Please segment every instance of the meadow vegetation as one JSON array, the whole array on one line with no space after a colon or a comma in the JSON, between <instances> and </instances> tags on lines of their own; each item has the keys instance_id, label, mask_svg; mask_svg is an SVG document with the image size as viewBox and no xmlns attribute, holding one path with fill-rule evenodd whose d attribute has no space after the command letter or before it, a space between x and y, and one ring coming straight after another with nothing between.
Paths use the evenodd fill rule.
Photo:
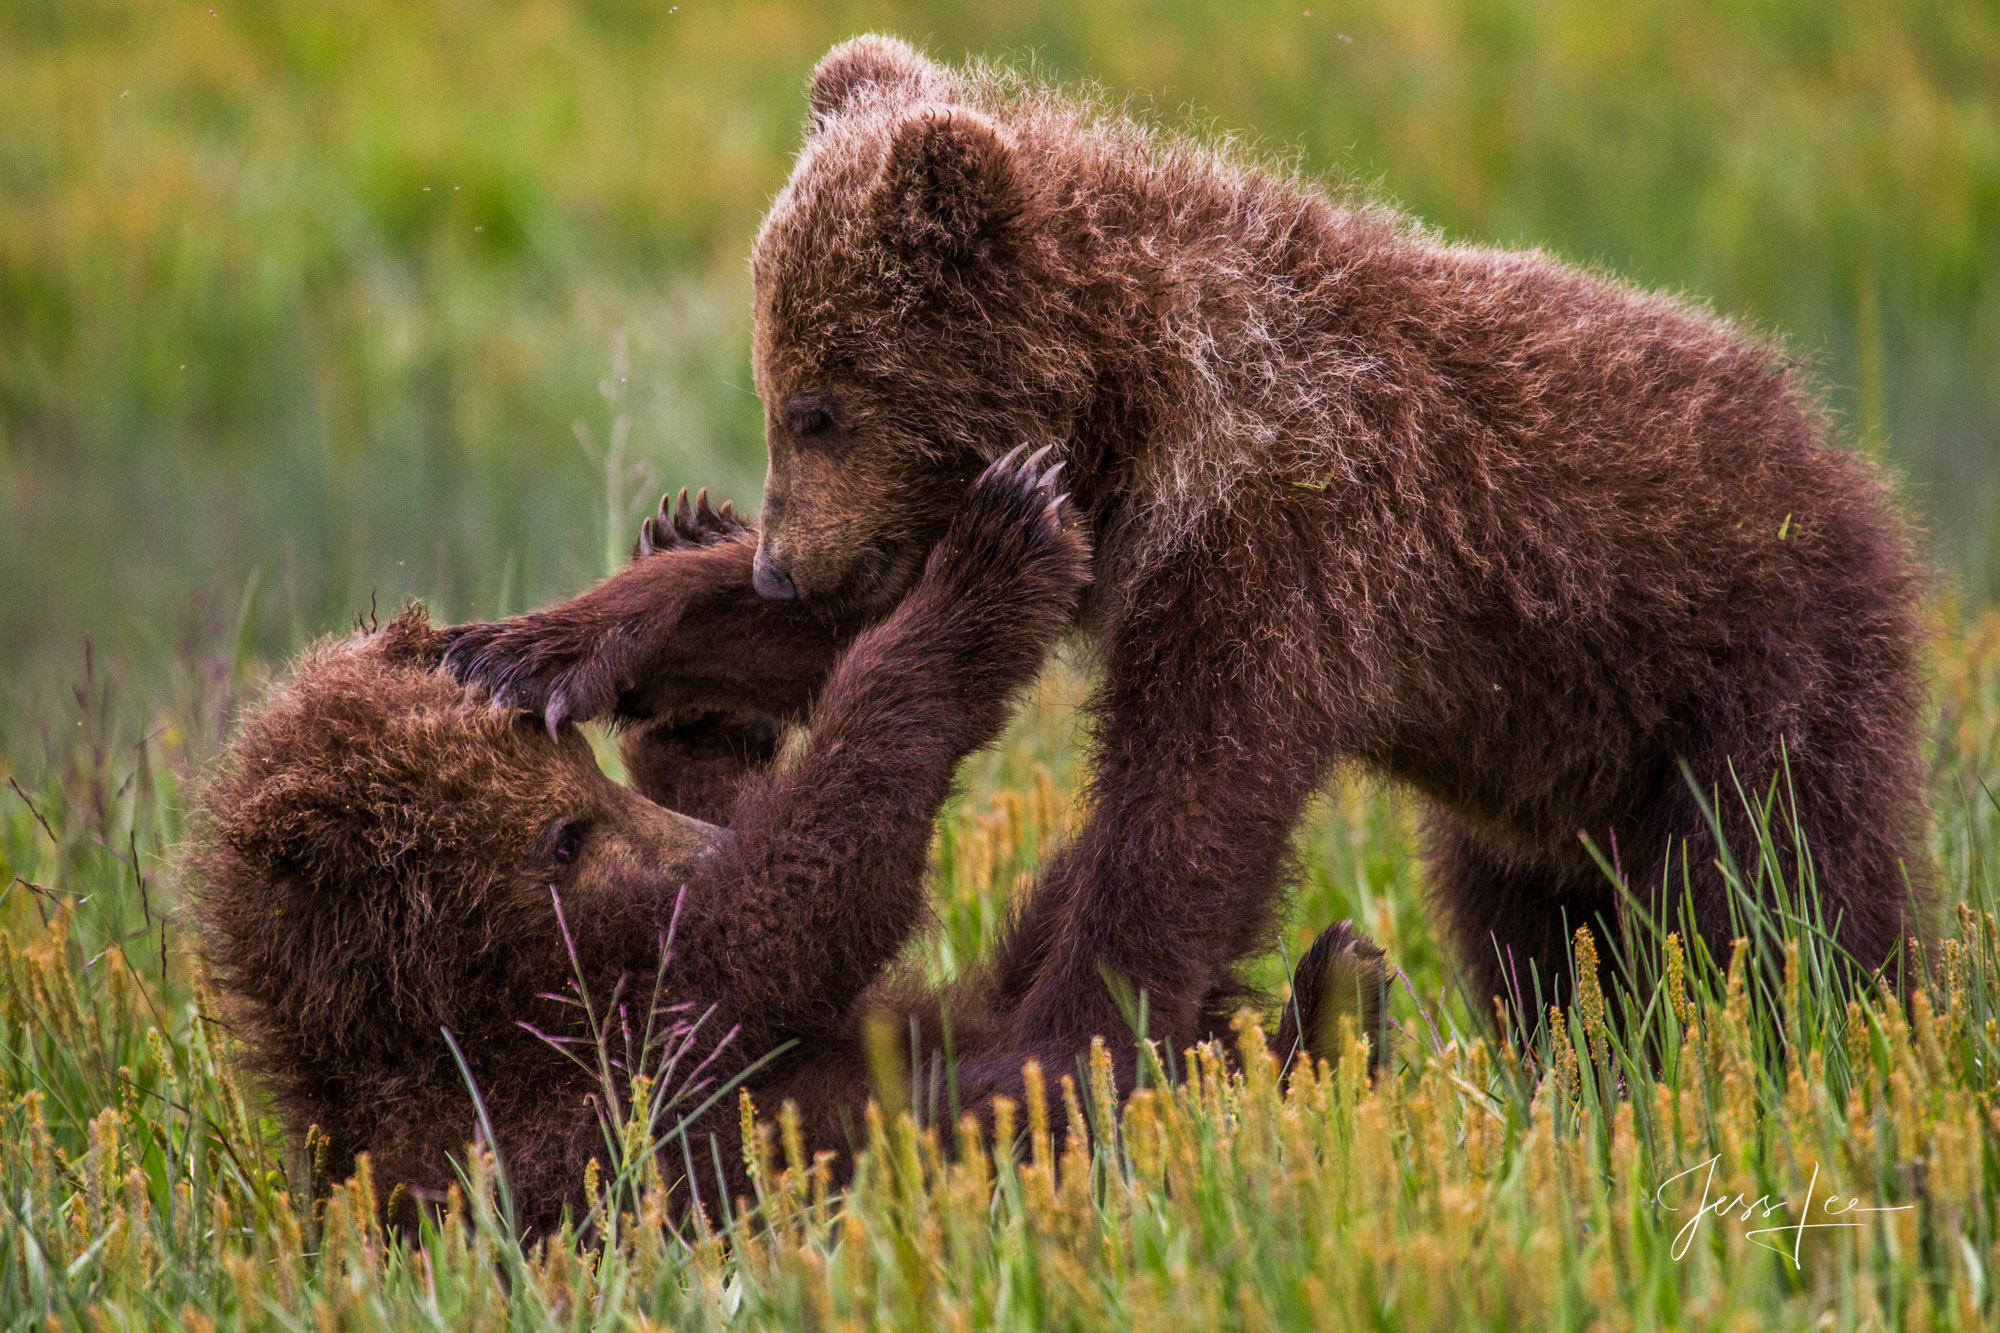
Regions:
<instances>
[{"instance_id":1,"label":"meadow vegetation","mask_svg":"<svg viewBox=\"0 0 2000 1333\"><path fill-rule=\"evenodd\" d=\"M492 3L7 0L0 15L0 561L0 1263L0 1327L703 1327L1982 1328L2000 1316L2000 614L1981 610L2000 573L2000 25L1984 3L1358 0L1341 6L1085 5ZM805 71L831 41L866 27L899 31L944 56L1035 53L1053 73L1135 90L1170 121L1238 128L1470 240L1547 246L1736 311L1814 360L1850 442L1894 462L1939 557L1931 856L1944 909L1906 1006L1836 995L1810 919L1746 920L1744 953L1718 961L1661 940L1667 983L1634 999L1591 991L1529 1038L1465 1004L1425 909L1410 803L1350 774L1319 802L1299 836L1300 874L1268 986L1327 921L1355 918L1399 965L1386 1075L1163 1050L1151 1085L1120 1106L1098 1065L1043 1071L1042 1104L1073 1097L1079 1131L1051 1141L1032 1097L1001 1145L957 1125L933 1070L886 1076L855 1185L837 1192L777 1106L746 1107L758 1196L692 1220L671 1217L643 1121L606 1146L598 1227L521 1249L507 1232L502 1175L476 1152L454 1210L413 1248L376 1228L372 1189L288 1148L202 992L178 916L181 798L247 693L310 636L418 594L443 616L489 615L572 590L619 558L656 484L704 483L751 502L762 470L761 419L747 382L747 248L797 140ZM984 956L1022 880L1077 820L1079 670L1059 662L1000 747L974 761L935 846L936 923L906 965L947 976ZM1715 792L1767 808L1770 845L1788 837L1783 790ZM1771 874L1769 847L1736 847L1733 874Z\"/></svg>"},{"instance_id":2,"label":"meadow vegetation","mask_svg":"<svg viewBox=\"0 0 2000 1333\"><path fill-rule=\"evenodd\" d=\"M675 1142L676 1105L729 1089L632 1086L632 1103L668 1109L624 1124L594 1181L598 1226L518 1247L493 1161L470 1151L458 1203L414 1248L382 1234L370 1179L331 1181L312 1150L289 1151L209 1013L163 882L191 729L135 733L106 716L102 692L80 687L62 718L78 735L60 767L0 807L0 922L0 1323L12 1327L366 1328L937 1327L1357 1328L1987 1328L2000 1310L2000 1084L2000 799L2000 614L1943 632L1932 852L1950 905L1905 1007L1836 993L1823 936L1806 917L1746 921L1743 951L1725 961L1661 940L1664 984L1634 1001L1587 986L1533 1036L1500 1031L1462 1002L1421 905L1407 804L1360 781L1342 781L1300 835L1305 869L1283 940L1293 958L1327 920L1360 920L1398 963L1387 1074L1370 1084L1358 1044L1338 1067L1277 1068L1245 1013L1240 1061L1219 1050L1158 1051L1148 1086L1120 1106L1103 1060L1043 1075L990 1141L949 1113L948 1071L885 1068L853 1187L831 1190L824 1163L775 1106L743 1106L756 1195L677 1221L649 1141L699 1172L737 1144ZM1071 741L1080 677L1058 664L1001 746L979 759L937 838L936 928L906 965L947 973L986 951L1018 883L1073 819ZM1730 850L1745 883L1769 872L1787 835L1783 793L1719 793L1772 811L1763 846ZM1050 1138L1045 1107L1069 1099L1076 1133Z\"/></svg>"}]
</instances>

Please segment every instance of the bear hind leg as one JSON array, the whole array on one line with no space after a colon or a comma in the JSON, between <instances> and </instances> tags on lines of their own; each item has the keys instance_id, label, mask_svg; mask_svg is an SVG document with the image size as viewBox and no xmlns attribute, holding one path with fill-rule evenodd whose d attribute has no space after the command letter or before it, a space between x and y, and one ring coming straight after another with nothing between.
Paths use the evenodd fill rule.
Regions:
<instances>
[{"instance_id":1,"label":"bear hind leg","mask_svg":"<svg viewBox=\"0 0 2000 1333\"><path fill-rule=\"evenodd\" d=\"M1577 928L1588 925L1599 943L1600 983L1609 993L1618 934L1616 892L1595 868L1561 869L1511 855L1453 816L1440 810L1427 819L1427 863L1431 892L1464 973L1467 992L1477 1009L1486 1010L1497 997L1530 1029L1550 1004L1570 1004L1572 989L1571 941Z\"/></svg>"}]
</instances>

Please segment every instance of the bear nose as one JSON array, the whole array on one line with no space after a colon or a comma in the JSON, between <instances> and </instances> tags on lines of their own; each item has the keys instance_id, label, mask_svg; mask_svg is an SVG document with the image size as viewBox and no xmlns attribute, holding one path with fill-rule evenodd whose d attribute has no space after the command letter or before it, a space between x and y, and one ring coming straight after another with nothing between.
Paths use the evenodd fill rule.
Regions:
<instances>
[{"instance_id":1,"label":"bear nose","mask_svg":"<svg viewBox=\"0 0 2000 1333\"><path fill-rule=\"evenodd\" d=\"M767 550L760 546L753 561L753 587L760 596L769 600L790 600L798 597L794 581L774 563Z\"/></svg>"}]
</instances>

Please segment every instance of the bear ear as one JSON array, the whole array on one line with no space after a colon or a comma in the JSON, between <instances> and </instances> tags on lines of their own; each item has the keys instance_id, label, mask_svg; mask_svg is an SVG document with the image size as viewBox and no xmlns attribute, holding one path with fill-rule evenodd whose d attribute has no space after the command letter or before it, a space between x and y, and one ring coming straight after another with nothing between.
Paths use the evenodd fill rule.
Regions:
<instances>
[{"instance_id":1,"label":"bear ear","mask_svg":"<svg viewBox=\"0 0 2000 1333\"><path fill-rule=\"evenodd\" d=\"M330 891L344 880L347 867L366 864L374 851L368 823L342 795L337 783L296 773L283 773L260 783L233 809L223 813L219 833L257 875L293 877L315 890Z\"/></svg>"},{"instance_id":2,"label":"bear ear","mask_svg":"<svg viewBox=\"0 0 2000 1333\"><path fill-rule=\"evenodd\" d=\"M388 665L432 669L442 664L445 642L444 634L432 626L423 603L412 600L391 620L369 635L365 641L366 648Z\"/></svg>"},{"instance_id":3,"label":"bear ear","mask_svg":"<svg viewBox=\"0 0 2000 1333\"><path fill-rule=\"evenodd\" d=\"M966 264L990 246L1005 240L1022 210L1013 150L995 123L982 114L960 107L929 107L914 112L897 127L875 189L873 205L876 218L891 240L913 254L929 254L952 266Z\"/></svg>"},{"instance_id":4,"label":"bear ear","mask_svg":"<svg viewBox=\"0 0 2000 1333\"><path fill-rule=\"evenodd\" d=\"M835 118L861 94L892 95L904 103L942 98L945 91L941 70L912 47L896 38L870 34L853 38L832 49L817 65L812 78L809 95L814 131Z\"/></svg>"}]
</instances>

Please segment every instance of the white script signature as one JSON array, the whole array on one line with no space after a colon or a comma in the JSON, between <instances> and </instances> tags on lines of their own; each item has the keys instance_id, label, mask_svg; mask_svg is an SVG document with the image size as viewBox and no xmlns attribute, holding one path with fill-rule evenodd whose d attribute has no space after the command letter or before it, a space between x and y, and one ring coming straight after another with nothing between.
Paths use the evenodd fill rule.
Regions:
<instances>
[{"instance_id":1,"label":"white script signature","mask_svg":"<svg viewBox=\"0 0 2000 1333\"><path fill-rule=\"evenodd\" d=\"M1676 1233L1671 1255L1677 1261L1685 1255L1704 1219L1736 1214L1738 1221L1768 1220L1776 1213L1789 1213L1789 1200L1765 1195L1751 1201L1744 1194L1717 1196L1710 1194L1719 1154L1664 1180L1654 1192L1655 1202L1666 1211L1682 1212L1682 1203L1669 1203L1665 1196L1669 1188L1695 1174L1702 1173L1701 1197L1693 1217ZM1797 1269L1804 1231L1824 1229L1856 1229L1866 1224L1857 1220L1808 1222L1815 1200L1819 1167L1815 1162L1804 1205L1796 1222L1745 1231L1744 1237L1752 1243L1788 1257ZM1846 1218L1856 1214L1907 1211L1916 1205L1891 1207L1862 1207L1859 1199L1832 1195L1819 1201L1823 1217ZM1790 1236L1790 1244L1763 1240L1764 1236ZM1683 1186L1676 1196L1684 1201L1690 1186Z\"/></svg>"}]
</instances>

